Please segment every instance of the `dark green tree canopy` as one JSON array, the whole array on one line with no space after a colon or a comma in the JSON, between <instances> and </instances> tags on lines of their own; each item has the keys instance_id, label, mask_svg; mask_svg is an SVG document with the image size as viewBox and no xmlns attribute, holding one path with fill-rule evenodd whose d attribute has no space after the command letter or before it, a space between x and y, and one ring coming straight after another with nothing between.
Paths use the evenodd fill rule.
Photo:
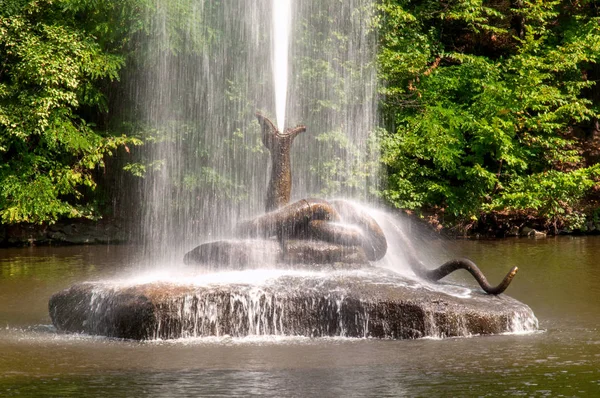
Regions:
<instances>
[{"instance_id":1,"label":"dark green tree canopy","mask_svg":"<svg viewBox=\"0 0 600 398\"><path fill-rule=\"evenodd\" d=\"M118 146L138 142L121 135L113 135L93 123L109 111L103 90L107 82L116 81L125 61L124 52L128 31L135 28L133 16L140 5L126 2L73 0L4 0L0 9L0 220L4 223L55 221L58 217L92 217L96 215L93 202L83 200L83 191L95 188L92 172L103 165L105 155L112 153Z\"/></svg>"},{"instance_id":2,"label":"dark green tree canopy","mask_svg":"<svg viewBox=\"0 0 600 398\"><path fill-rule=\"evenodd\" d=\"M488 2L479 0L431 1L408 1L386 0L381 3L379 21L381 48L379 54L380 74L383 84L383 113L387 130L383 137L383 160L389 172L388 185L383 194L388 201L401 208L444 211L448 222L476 220L479 214L496 211L524 211L545 217L551 222L580 224L585 211L585 200L597 185L600 168L596 160L589 157L591 136L598 133L599 96L593 95L600 72L597 64L600 59L600 22L597 4L584 1L502 1Z\"/></svg>"}]
</instances>

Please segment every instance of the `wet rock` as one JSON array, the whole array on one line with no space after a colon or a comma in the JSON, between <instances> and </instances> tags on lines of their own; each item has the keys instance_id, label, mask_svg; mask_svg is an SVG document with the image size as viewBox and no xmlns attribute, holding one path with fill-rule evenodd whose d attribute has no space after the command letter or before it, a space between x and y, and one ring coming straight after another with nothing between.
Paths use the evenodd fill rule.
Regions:
<instances>
[{"instance_id":1,"label":"wet rock","mask_svg":"<svg viewBox=\"0 0 600 398\"><path fill-rule=\"evenodd\" d=\"M528 236L535 231L533 228L527 227L523 227L520 234L522 236Z\"/></svg>"},{"instance_id":2,"label":"wet rock","mask_svg":"<svg viewBox=\"0 0 600 398\"><path fill-rule=\"evenodd\" d=\"M545 232L541 232L529 227L524 227L521 232L521 236L524 236L538 238L544 238L547 236Z\"/></svg>"},{"instance_id":3,"label":"wet rock","mask_svg":"<svg viewBox=\"0 0 600 398\"><path fill-rule=\"evenodd\" d=\"M69 245L92 244L114 244L128 242L129 236L121 226L104 221L75 220L71 222L60 222L50 225L24 224L19 224L4 226L0 226L0 246L23 246L46 245Z\"/></svg>"},{"instance_id":4,"label":"wet rock","mask_svg":"<svg viewBox=\"0 0 600 398\"><path fill-rule=\"evenodd\" d=\"M596 226L595 226L593 221L589 221L586 223L587 231L590 232L596 231Z\"/></svg>"},{"instance_id":5,"label":"wet rock","mask_svg":"<svg viewBox=\"0 0 600 398\"><path fill-rule=\"evenodd\" d=\"M443 337L498 333L521 330L536 330L537 321L529 307L505 295L492 296L465 288L449 285L425 285L384 269L358 270L300 275L296 273L285 274L259 284L243 283L186 283L176 284L161 282L142 284L112 283L80 283L52 296L49 303L50 316L55 327L61 332L82 333L139 340L160 338L167 339L196 336L298 335L305 336L335 336L410 339L428 336Z\"/></svg>"},{"instance_id":6,"label":"wet rock","mask_svg":"<svg viewBox=\"0 0 600 398\"><path fill-rule=\"evenodd\" d=\"M44 244L48 242L47 231L47 226L40 226L32 224L15 224L6 226L5 238L4 245L9 246L29 246L37 243Z\"/></svg>"},{"instance_id":7,"label":"wet rock","mask_svg":"<svg viewBox=\"0 0 600 398\"><path fill-rule=\"evenodd\" d=\"M517 226L513 226L507 231L505 236L510 237L518 236L519 234L519 227Z\"/></svg>"},{"instance_id":8,"label":"wet rock","mask_svg":"<svg viewBox=\"0 0 600 398\"><path fill-rule=\"evenodd\" d=\"M89 223L62 223L53 225L48 228L48 238L52 239L53 243L72 245L91 244L111 244L125 242L128 238L127 234L119 227L108 223L91 222Z\"/></svg>"}]
</instances>

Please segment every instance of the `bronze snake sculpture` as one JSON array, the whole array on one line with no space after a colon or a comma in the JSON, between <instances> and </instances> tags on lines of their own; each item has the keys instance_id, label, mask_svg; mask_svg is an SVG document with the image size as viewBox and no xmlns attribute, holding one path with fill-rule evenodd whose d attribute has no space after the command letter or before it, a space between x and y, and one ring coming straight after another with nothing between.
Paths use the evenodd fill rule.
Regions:
<instances>
[{"instance_id":1,"label":"bronze snake sculpture","mask_svg":"<svg viewBox=\"0 0 600 398\"><path fill-rule=\"evenodd\" d=\"M266 211L269 212L289 203L292 183L290 151L292 143L298 135L306 130L305 126L301 125L292 129L288 128L284 132L280 132L271 121L260 113L256 112L256 116L261 127L262 133L262 141L265 146L271 153L272 165L271 175L267 191Z\"/></svg>"},{"instance_id":2,"label":"bronze snake sculpture","mask_svg":"<svg viewBox=\"0 0 600 398\"><path fill-rule=\"evenodd\" d=\"M265 238L275 236L282 242L288 239L316 239L347 246L358 246L363 249L368 260L377 261L384 257L387 250L387 241L383 232L377 222L365 212L345 200L326 201L317 199L305 199L289 204L292 183L290 154L291 146L295 137L306 130L305 126L300 126L280 132L270 120L260 113L255 113L262 130L262 141L271 153L272 167L267 194L266 209L268 213L248 221L239 223L235 231L237 236ZM505 291L518 271L518 267L513 267L498 286L491 286L482 272L473 261L463 258L450 260L435 269L430 270L420 261L410 240L400 232L409 266L417 276L430 281L438 281L453 272L462 269L468 271L475 279L486 293L496 295Z\"/></svg>"},{"instance_id":3,"label":"bronze snake sculpture","mask_svg":"<svg viewBox=\"0 0 600 398\"><path fill-rule=\"evenodd\" d=\"M485 276L475 263L468 259L464 258L459 258L448 261L437 268L432 270L420 269L414 266L413 270L416 274L425 279L436 281L443 278L453 272L460 269L467 270L475 279L483 290L488 294L497 295L503 293L509 285L516 274L518 270L518 267L514 266L497 286L493 286L489 284Z\"/></svg>"},{"instance_id":4,"label":"bronze snake sculpture","mask_svg":"<svg viewBox=\"0 0 600 398\"><path fill-rule=\"evenodd\" d=\"M291 239L316 239L347 246L361 246L368 260L375 261L382 259L387 252L387 241L382 230L373 218L356 208L351 203L341 200L336 200L330 202L318 199L303 199L276 210L238 224L234 234L238 236L249 238L261 237L265 238L277 236L280 241ZM354 224L341 224L342 221Z\"/></svg>"},{"instance_id":5,"label":"bronze snake sculpture","mask_svg":"<svg viewBox=\"0 0 600 398\"><path fill-rule=\"evenodd\" d=\"M432 270L428 269L422 261L418 259L416 251L409 239L400 229L399 234L404 244L404 255L406 256L408 264L412 271L418 276L426 280L433 281L437 281L445 277L454 271L462 269L468 271L475 279L483 290L488 294L497 295L503 293L510 284L519 269L516 266L511 269L497 286L491 286L483 273L474 262L466 258L462 258L450 260L438 267Z\"/></svg>"}]
</instances>

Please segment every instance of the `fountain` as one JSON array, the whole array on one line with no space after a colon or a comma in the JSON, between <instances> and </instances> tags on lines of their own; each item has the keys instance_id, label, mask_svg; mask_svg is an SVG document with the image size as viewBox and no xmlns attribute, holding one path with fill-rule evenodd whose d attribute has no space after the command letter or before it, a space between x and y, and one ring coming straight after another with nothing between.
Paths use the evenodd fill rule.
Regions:
<instances>
[{"instance_id":1,"label":"fountain","mask_svg":"<svg viewBox=\"0 0 600 398\"><path fill-rule=\"evenodd\" d=\"M414 338L428 336L459 336L508 332L524 327L535 328L535 317L527 306L506 296L496 296L507 288L516 272L514 267L498 286L492 287L475 264L465 259L452 260L433 270L424 269L407 238L402 237L411 267L418 276L428 280L438 280L458 269L464 269L473 274L486 294L463 289L453 292L437 290L388 270L375 267L371 263L383 259L387 250L387 240L377 221L366 212L347 201L308 199L289 204L291 185L291 167L289 154L294 137L307 129L301 126L281 132L263 115L257 114L263 129L263 141L272 154L273 164L266 207L269 213L238 224L235 234L243 239L210 242L200 245L185 255L185 263L206 269L241 270L274 266L278 269L310 270L310 273L279 273L258 284L229 281L225 283L155 281L150 283L86 283L75 285L53 296L49 305L53 323L60 330L136 339L175 338L194 336L268 334L397 338Z\"/></svg>"},{"instance_id":2,"label":"fountain","mask_svg":"<svg viewBox=\"0 0 600 398\"><path fill-rule=\"evenodd\" d=\"M529 307L501 293L507 288L516 272L515 266L498 286L491 286L476 265L465 259L451 260L432 271L424 264L406 233L396 225L393 231L382 229L372 210L347 200L326 200L310 198L292 201L292 143L306 132L307 126L284 129L287 94L287 42L291 1L275 1L273 7L276 35L274 68L277 126L261 113L256 113L262 142L271 156L271 169L266 192L266 212L237 223L226 238L208 241L188 251L184 257L185 268L177 275L79 283L53 295L48 305L54 326L60 331L133 339L165 339L205 336L289 335L393 338L446 337L501 333L537 329L537 321ZM482 290L435 282L458 269L467 270L475 277ZM382 261L406 261L412 272L402 273L380 266ZM390 257L388 243L391 233L405 260Z\"/></svg>"}]
</instances>

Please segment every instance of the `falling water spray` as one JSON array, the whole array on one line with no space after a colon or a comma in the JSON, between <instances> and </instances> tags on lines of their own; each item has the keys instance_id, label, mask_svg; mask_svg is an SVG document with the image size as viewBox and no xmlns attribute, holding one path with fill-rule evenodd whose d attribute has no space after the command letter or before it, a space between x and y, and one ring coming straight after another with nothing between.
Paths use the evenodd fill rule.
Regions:
<instances>
[{"instance_id":1,"label":"falling water spray","mask_svg":"<svg viewBox=\"0 0 600 398\"><path fill-rule=\"evenodd\" d=\"M283 132L287 126L308 125L309 131L297 139L298 149L292 153L293 169L293 198L324 196L352 197L365 201L377 173L369 159L371 139L376 123L376 71L374 67L376 40L369 23L373 0L332 1L316 0L272 0L234 1L195 0L175 3L157 2L155 12L147 17L152 21L150 35L140 37L140 53L143 59L122 78L129 85L122 102L134 105L131 111L145 131L153 135L153 141L141 148L148 168L145 178L124 195L122 214L139 224L139 239L146 244L152 263L175 263L201 239L226 237L238 220L251 218L264 210L268 180L268 158L260 149L260 133L253 114L258 110L276 116L277 127Z\"/></svg>"},{"instance_id":2,"label":"falling water spray","mask_svg":"<svg viewBox=\"0 0 600 398\"><path fill-rule=\"evenodd\" d=\"M291 0L272 0L273 12L273 52L274 80L276 107L277 128L281 131L285 130L284 129L287 95L288 69L288 61L289 41L291 21Z\"/></svg>"}]
</instances>

